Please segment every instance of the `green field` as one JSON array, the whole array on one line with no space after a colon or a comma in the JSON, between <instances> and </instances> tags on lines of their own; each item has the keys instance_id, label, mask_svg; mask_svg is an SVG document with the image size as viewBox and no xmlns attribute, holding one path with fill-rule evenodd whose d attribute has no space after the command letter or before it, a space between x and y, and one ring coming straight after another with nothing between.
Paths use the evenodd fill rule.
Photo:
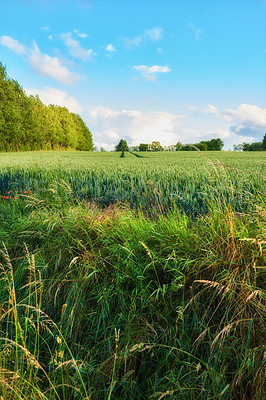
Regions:
<instances>
[{"instance_id":1,"label":"green field","mask_svg":"<svg viewBox=\"0 0 266 400\"><path fill-rule=\"evenodd\" d=\"M123 159L117 152L30 152L0 154L0 236L1 240L0 323L0 398L5 400L30 399L125 400L129 399L204 400L262 400L265 396L265 305L266 221L265 198L266 161L265 152L176 152L138 153L142 158L129 153Z\"/></svg>"},{"instance_id":2,"label":"green field","mask_svg":"<svg viewBox=\"0 0 266 400\"><path fill-rule=\"evenodd\" d=\"M42 192L63 181L70 187L76 200L93 201L104 206L120 202L150 212L156 213L162 211L166 212L176 206L187 214L200 215L207 212L208 204L218 187L230 201L237 212L245 212L249 207L258 191L264 191L263 178L266 174L266 158L264 152L209 152L202 156L197 152L179 152L137 153L144 158L138 158L128 152L124 159L119 158L120 153L110 152L97 153L85 152L31 152L29 153L18 153L0 154L0 190L2 195L11 190L15 193L21 193L30 189L36 194Z\"/></svg>"}]
</instances>

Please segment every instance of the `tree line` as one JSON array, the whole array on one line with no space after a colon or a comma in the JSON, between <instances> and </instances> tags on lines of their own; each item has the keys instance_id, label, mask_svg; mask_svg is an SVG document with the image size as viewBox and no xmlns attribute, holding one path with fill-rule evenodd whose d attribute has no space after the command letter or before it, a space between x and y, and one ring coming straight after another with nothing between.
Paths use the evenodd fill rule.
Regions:
<instances>
[{"instance_id":1,"label":"tree line","mask_svg":"<svg viewBox=\"0 0 266 400\"><path fill-rule=\"evenodd\" d=\"M129 147L126 140L122 139L120 141L115 147L115 151L122 151L122 152L131 150L132 151L198 151L196 150L205 151L221 151L224 144L223 141L219 138L216 139L212 139L208 141L202 141L198 143L192 144L183 144L179 142L175 145L168 146L164 147L161 145L159 141L153 141L151 144L147 143L141 143L137 146Z\"/></svg>"},{"instance_id":2,"label":"tree line","mask_svg":"<svg viewBox=\"0 0 266 400\"><path fill-rule=\"evenodd\" d=\"M234 145L234 151L266 151L266 133L265 133L262 141L261 142L245 143L245 142L241 144L237 145Z\"/></svg>"},{"instance_id":3,"label":"tree line","mask_svg":"<svg viewBox=\"0 0 266 400\"><path fill-rule=\"evenodd\" d=\"M223 141L219 138L215 139L213 139L206 141L202 141L198 143L192 144L188 144L184 145L180 142L179 141L176 145L176 151L198 151L196 150L205 151L221 151L224 145Z\"/></svg>"},{"instance_id":4,"label":"tree line","mask_svg":"<svg viewBox=\"0 0 266 400\"><path fill-rule=\"evenodd\" d=\"M8 77L5 67L0 63L0 152L19 151L42 150L64 150L68 149L88 151L93 150L92 134L80 116L74 113L69 112L67 108L53 105L47 106L43 104L38 96L27 96L22 87L14 80Z\"/></svg>"}]
</instances>

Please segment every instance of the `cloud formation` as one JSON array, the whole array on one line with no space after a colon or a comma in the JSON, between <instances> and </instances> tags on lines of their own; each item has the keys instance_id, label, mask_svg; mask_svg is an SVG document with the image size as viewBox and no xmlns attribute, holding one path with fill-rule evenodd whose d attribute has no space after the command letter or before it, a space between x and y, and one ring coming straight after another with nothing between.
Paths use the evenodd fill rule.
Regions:
<instances>
[{"instance_id":1,"label":"cloud formation","mask_svg":"<svg viewBox=\"0 0 266 400\"><path fill-rule=\"evenodd\" d=\"M64 84L71 85L80 79L81 79L81 75L71 71L66 67L58 57L52 57L48 55L41 52L36 42L33 42L33 48L31 49L26 47L18 41L9 36L0 36L0 43L5 46L9 48L16 53L21 55L25 55L27 60L30 64L34 72L38 75L45 77L51 78L59 82ZM52 39L52 36L48 38Z\"/></svg>"},{"instance_id":2,"label":"cloud formation","mask_svg":"<svg viewBox=\"0 0 266 400\"><path fill-rule=\"evenodd\" d=\"M111 44L108 44L105 49L107 53L106 57L111 58L112 58L113 54L116 52L116 48Z\"/></svg>"},{"instance_id":3,"label":"cloud formation","mask_svg":"<svg viewBox=\"0 0 266 400\"><path fill-rule=\"evenodd\" d=\"M35 73L44 77L52 78L59 82L64 84L71 85L81 78L81 76L75 73L70 71L66 66L64 66L58 57L50 57L49 55L42 53L36 43L34 42L33 48L31 52L30 59L30 64L32 68Z\"/></svg>"},{"instance_id":4,"label":"cloud formation","mask_svg":"<svg viewBox=\"0 0 266 400\"><path fill-rule=\"evenodd\" d=\"M235 109L227 109L221 114L220 118L229 123L230 123L231 127L230 126L231 131L244 136L250 137L254 137L258 139L261 139L263 133L266 129L266 109L263 109L255 105L243 104Z\"/></svg>"},{"instance_id":5,"label":"cloud formation","mask_svg":"<svg viewBox=\"0 0 266 400\"><path fill-rule=\"evenodd\" d=\"M222 115L225 120L229 122L238 122L240 121L247 126L251 126L259 128L266 128L266 109L263 109L255 105L243 104L235 109L226 109Z\"/></svg>"},{"instance_id":6,"label":"cloud formation","mask_svg":"<svg viewBox=\"0 0 266 400\"><path fill-rule=\"evenodd\" d=\"M129 50L131 50L139 46L143 43L150 41L154 42L162 39L163 28L159 27L159 26L145 31L143 35L138 35L133 38L122 38L122 39L124 43L124 47Z\"/></svg>"},{"instance_id":7,"label":"cloud formation","mask_svg":"<svg viewBox=\"0 0 266 400\"><path fill-rule=\"evenodd\" d=\"M218 114L218 109L213 105L210 104L202 111L207 115L213 114L216 115Z\"/></svg>"},{"instance_id":8,"label":"cloud formation","mask_svg":"<svg viewBox=\"0 0 266 400\"><path fill-rule=\"evenodd\" d=\"M148 112L143 112L136 110L124 110L120 111L114 110L104 107L94 107L89 110L87 118L87 123L94 134L94 141L97 146L102 146L108 150L113 150L115 145L123 138L127 138L129 145L137 145L142 142L146 143L150 143L154 140L160 141L162 145L169 145L177 142L180 138L178 131L181 125L180 120L182 116L175 115L165 112L158 112L154 111Z\"/></svg>"},{"instance_id":9,"label":"cloud formation","mask_svg":"<svg viewBox=\"0 0 266 400\"><path fill-rule=\"evenodd\" d=\"M202 30L197 27L192 23L191 24L190 22L189 27L192 31L194 35L195 40L200 40L202 38L203 32Z\"/></svg>"},{"instance_id":10,"label":"cloud formation","mask_svg":"<svg viewBox=\"0 0 266 400\"><path fill-rule=\"evenodd\" d=\"M85 118L87 123L94 135L94 141L97 146L102 146L108 150L113 150L115 145L122 139L126 139L129 145L138 145L141 143L150 143L155 140L160 141L163 146L173 145L180 141L183 143L197 143L203 140L209 140L213 138L221 138L225 144L225 149L233 148L233 144L238 144L244 142L261 141L266 128L266 110L250 105L241 105L235 109L229 109L220 112L215 106L211 104L202 109L191 105L184 107L186 114L173 114L168 112L152 111L144 112L137 110L125 110L119 111L104 107L92 107Z\"/></svg>"},{"instance_id":11,"label":"cloud formation","mask_svg":"<svg viewBox=\"0 0 266 400\"><path fill-rule=\"evenodd\" d=\"M9 48L18 54L24 54L26 53L26 49L24 45L22 44L17 40L9 36L0 36L0 43L5 46Z\"/></svg>"},{"instance_id":12,"label":"cloud formation","mask_svg":"<svg viewBox=\"0 0 266 400\"><path fill-rule=\"evenodd\" d=\"M116 51L115 47L111 44L108 44L106 47L106 51L111 52L111 53L116 52Z\"/></svg>"},{"instance_id":13,"label":"cloud formation","mask_svg":"<svg viewBox=\"0 0 266 400\"><path fill-rule=\"evenodd\" d=\"M80 59L83 61L87 61L91 59L93 55L93 50L91 49L87 50L82 47L79 42L73 39L72 35L73 34L69 32L67 33L62 33L60 37L63 42L68 49L70 54L75 58Z\"/></svg>"},{"instance_id":14,"label":"cloud formation","mask_svg":"<svg viewBox=\"0 0 266 400\"><path fill-rule=\"evenodd\" d=\"M161 73L166 73L171 71L171 69L169 67L165 66L160 66L156 65L149 67L145 65L141 65L137 66L133 66L133 69L137 71L146 79L152 81L156 81L156 74Z\"/></svg>"},{"instance_id":15,"label":"cloud formation","mask_svg":"<svg viewBox=\"0 0 266 400\"><path fill-rule=\"evenodd\" d=\"M80 32L78 29L74 29L74 33L79 37L81 38L85 38L88 37L88 34Z\"/></svg>"},{"instance_id":16,"label":"cloud formation","mask_svg":"<svg viewBox=\"0 0 266 400\"><path fill-rule=\"evenodd\" d=\"M158 27L154 28L150 30L146 31L146 34L148 38L152 41L157 41L162 39L162 37L163 29L161 27Z\"/></svg>"},{"instance_id":17,"label":"cloud formation","mask_svg":"<svg viewBox=\"0 0 266 400\"><path fill-rule=\"evenodd\" d=\"M123 38L124 43L124 47L129 50L131 50L137 47L141 44L143 40L141 36L137 36L131 39L129 38Z\"/></svg>"},{"instance_id":18,"label":"cloud formation","mask_svg":"<svg viewBox=\"0 0 266 400\"><path fill-rule=\"evenodd\" d=\"M68 94L64 91L59 90L51 87L47 87L43 90L40 90L35 88L31 89L25 89L27 95L31 95L35 96L38 95L43 103L46 105L52 104L57 105L62 107L66 107L69 111L77 114L82 113L83 109L79 104L75 98L68 96Z\"/></svg>"}]
</instances>

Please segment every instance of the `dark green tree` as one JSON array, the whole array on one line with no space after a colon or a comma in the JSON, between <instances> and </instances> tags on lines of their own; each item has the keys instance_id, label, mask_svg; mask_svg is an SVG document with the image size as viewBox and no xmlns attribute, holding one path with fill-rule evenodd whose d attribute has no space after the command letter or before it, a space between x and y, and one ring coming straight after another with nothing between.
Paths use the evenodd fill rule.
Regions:
<instances>
[{"instance_id":1,"label":"dark green tree","mask_svg":"<svg viewBox=\"0 0 266 400\"><path fill-rule=\"evenodd\" d=\"M201 151L207 151L208 149L208 145L205 141L201 141L200 143L195 144L195 148L196 147ZM192 149L195 150L197 149Z\"/></svg>"},{"instance_id":2,"label":"dark green tree","mask_svg":"<svg viewBox=\"0 0 266 400\"><path fill-rule=\"evenodd\" d=\"M181 141L177 142L175 147L176 149L176 151L180 151L182 147L182 143L180 142Z\"/></svg>"},{"instance_id":3,"label":"dark green tree","mask_svg":"<svg viewBox=\"0 0 266 400\"><path fill-rule=\"evenodd\" d=\"M263 138L262 145L264 151L266 151L266 133L265 133Z\"/></svg>"},{"instance_id":4,"label":"dark green tree","mask_svg":"<svg viewBox=\"0 0 266 400\"><path fill-rule=\"evenodd\" d=\"M185 144L187 145L182 145L182 148L181 146L180 151L192 151L193 149L191 145L189 144Z\"/></svg>"},{"instance_id":5,"label":"dark green tree","mask_svg":"<svg viewBox=\"0 0 266 400\"><path fill-rule=\"evenodd\" d=\"M153 151L162 151L164 150L159 141L153 141L151 145L152 152Z\"/></svg>"},{"instance_id":6,"label":"dark green tree","mask_svg":"<svg viewBox=\"0 0 266 400\"><path fill-rule=\"evenodd\" d=\"M243 143L243 151L266 151L266 135L265 133L262 142L254 142L250 144L246 143Z\"/></svg>"},{"instance_id":7,"label":"dark green tree","mask_svg":"<svg viewBox=\"0 0 266 400\"><path fill-rule=\"evenodd\" d=\"M91 133L80 116L69 112L66 108L53 105L45 106L38 96L27 96L22 87L14 80L8 77L5 67L0 62L0 151L50 150L72 149L89 151L93 150L93 145Z\"/></svg>"},{"instance_id":8,"label":"dark green tree","mask_svg":"<svg viewBox=\"0 0 266 400\"><path fill-rule=\"evenodd\" d=\"M254 142L250 144L249 152L250 151L263 151L263 143L261 142Z\"/></svg>"},{"instance_id":9,"label":"dark green tree","mask_svg":"<svg viewBox=\"0 0 266 400\"><path fill-rule=\"evenodd\" d=\"M243 151L249 151L250 147L250 144L249 143L245 143L244 141L243 146Z\"/></svg>"},{"instance_id":10,"label":"dark green tree","mask_svg":"<svg viewBox=\"0 0 266 400\"><path fill-rule=\"evenodd\" d=\"M182 145L179 141L176 146L179 146L175 149L182 151L197 151L198 148L201 151L218 151L222 150L223 145L224 145L223 141L219 138L215 139L212 139L208 141L202 141L198 143L192 144L190 144Z\"/></svg>"},{"instance_id":11,"label":"dark green tree","mask_svg":"<svg viewBox=\"0 0 266 400\"><path fill-rule=\"evenodd\" d=\"M123 152L125 151L129 151L129 148L126 140L121 139L119 143L117 143L119 144L115 146L115 151L119 151Z\"/></svg>"},{"instance_id":12,"label":"dark green tree","mask_svg":"<svg viewBox=\"0 0 266 400\"><path fill-rule=\"evenodd\" d=\"M93 151L94 148L93 144L92 135L90 131L83 120L82 119L78 114L72 114L72 116L75 120L75 124L78 134L78 139L77 150L86 151Z\"/></svg>"},{"instance_id":13,"label":"dark green tree","mask_svg":"<svg viewBox=\"0 0 266 400\"><path fill-rule=\"evenodd\" d=\"M148 151L149 149L149 145L145 143L141 143L139 146L139 151Z\"/></svg>"},{"instance_id":14,"label":"dark green tree","mask_svg":"<svg viewBox=\"0 0 266 400\"><path fill-rule=\"evenodd\" d=\"M211 151L218 151L222 150L223 145L224 145L223 141L219 138L215 139L211 139L208 143L207 141L208 146L208 150Z\"/></svg>"}]
</instances>

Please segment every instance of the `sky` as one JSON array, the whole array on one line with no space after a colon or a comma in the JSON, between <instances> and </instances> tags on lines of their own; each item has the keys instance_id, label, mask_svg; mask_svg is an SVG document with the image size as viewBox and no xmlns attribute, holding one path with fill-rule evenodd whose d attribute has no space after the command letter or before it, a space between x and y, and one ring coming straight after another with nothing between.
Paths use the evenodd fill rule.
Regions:
<instances>
[{"instance_id":1,"label":"sky","mask_svg":"<svg viewBox=\"0 0 266 400\"><path fill-rule=\"evenodd\" d=\"M0 28L0 62L5 65L9 76L18 81L27 94L38 95L45 104L54 104L65 107L81 116L92 133L94 145L112 151L120 139L126 139L130 146L158 141L164 146L174 145L179 141L184 144L220 137L224 142L224 150L233 149L233 145L245 142L261 141L266 129L266 0L63 0L0 0L1 19Z\"/></svg>"}]
</instances>

